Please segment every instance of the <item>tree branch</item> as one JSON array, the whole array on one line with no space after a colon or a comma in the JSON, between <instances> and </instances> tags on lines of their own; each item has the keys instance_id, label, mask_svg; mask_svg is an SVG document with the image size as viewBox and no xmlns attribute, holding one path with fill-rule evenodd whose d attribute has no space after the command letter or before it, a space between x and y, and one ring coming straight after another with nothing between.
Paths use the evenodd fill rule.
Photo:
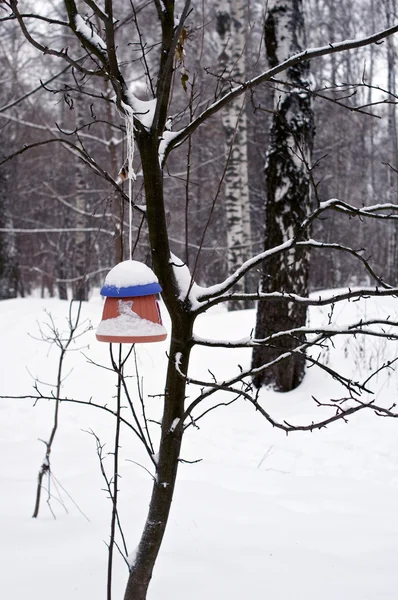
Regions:
<instances>
[{"instance_id":1,"label":"tree branch","mask_svg":"<svg viewBox=\"0 0 398 600\"><path fill-rule=\"evenodd\" d=\"M330 43L326 46L315 48L310 48L292 56L278 65L247 81L239 85L226 94L207 108L193 121L186 127L180 131L169 143L166 150L166 157L172 149L184 142L188 135L192 134L203 122L216 113L229 103L247 91L261 84L269 81L278 74L302 62L318 57L362 47L378 42L398 32L398 24L367 37L355 40L347 40L336 43Z\"/></svg>"},{"instance_id":2,"label":"tree branch","mask_svg":"<svg viewBox=\"0 0 398 600\"><path fill-rule=\"evenodd\" d=\"M10 0L10 6L18 22L24 36L31 45L46 55L51 55L63 59L80 72L86 75L95 76L103 76L103 70L101 69L96 71L87 69L80 64L80 59L77 61L69 57L67 50L58 51L43 45L33 38L29 32L26 26L23 18L17 7L17 0Z\"/></svg>"}]
</instances>

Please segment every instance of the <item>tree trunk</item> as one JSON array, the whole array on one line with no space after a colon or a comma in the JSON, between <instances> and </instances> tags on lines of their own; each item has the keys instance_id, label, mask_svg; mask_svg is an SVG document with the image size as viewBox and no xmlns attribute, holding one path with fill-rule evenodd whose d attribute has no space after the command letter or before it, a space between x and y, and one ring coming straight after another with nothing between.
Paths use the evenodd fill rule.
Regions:
<instances>
[{"instance_id":1,"label":"tree trunk","mask_svg":"<svg viewBox=\"0 0 398 600\"><path fill-rule=\"evenodd\" d=\"M286 86L282 86L283 90L275 92L274 105L275 109L270 144L265 171L266 187L265 222L265 250L278 245L295 235L298 228L310 211L310 184L308 170L311 158L314 124L310 95L305 89L308 84L309 63L303 63L288 70L285 77ZM305 46L303 7L301 0L269 2L269 11L265 26L265 36L268 59L271 66L278 64L295 52L302 50ZM307 251L294 246L289 252L265 262L262 277L262 292L278 291L306 295L308 286L309 256ZM258 303L255 337L261 339L273 333L306 325L306 309L299 305L284 302ZM295 388L303 380L305 365L305 355L298 353L263 371L256 374L253 380L256 388L268 383L280 391L288 391ZM283 353L294 349L303 342L303 335L287 336L275 344L257 346L253 351L252 367L258 368L277 358Z\"/></svg>"},{"instance_id":2,"label":"tree trunk","mask_svg":"<svg viewBox=\"0 0 398 600\"><path fill-rule=\"evenodd\" d=\"M68 300L68 283L66 281L71 274L71 264L67 263L71 253L69 234L61 233L59 237L58 249L55 264L55 271L57 282L58 295L60 300ZM65 228L73 227L73 224L69 208L63 206L59 208L59 218L62 225ZM66 104L64 100L60 105L60 111L59 118L63 128L66 124ZM61 147L57 148L57 159L61 164L64 160L64 149ZM65 47L68 43L66 38L64 39Z\"/></svg>"},{"instance_id":3,"label":"tree trunk","mask_svg":"<svg viewBox=\"0 0 398 600\"><path fill-rule=\"evenodd\" d=\"M227 253L228 273L232 273L239 268L242 263L251 256L251 231L248 177L247 138L247 118L245 110L245 101L244 97L232 102L223 110L222 119L225 136L225 153L227 162L224 180L225 184L225 205L227 240ZM223 0L219 5L216 26L220 40L221 50L219 56L219 64L221 68L221 78L225 81L221 86L224 92L245 79L245 9L246 3L241 0ZM247 291L247 279L241 279L234 288L234 291L242 293ZM235 310L248 307L241 301L229 302L229 310Z\"/></svg>"},{"instance_id":4,"label":"tree trunk","mask_svg":"<svg viewBox=\"0 0 398 600\"><path fill-rule=\"evenodd\" d=\"M85 194L86 188L86 182L84 164L80 158L76 158L75 175L75 204L76 208L75 217L75 227L78 229L75 235L75 244L74 259L75 277L78 278L74 283L73 288L73 299L80 301L88 301L87 267L88 266L87 253L87 232L84 230L87 223L87 219L85 214L86 208L86 198ZM79 130L84 124L84 119L82 113L82 108L79 104L79 98L75 105L76 115L76 126Z\"/></svg>"},{"instance_id":5,"label":"tree trunk","mask_svg":"<svg viewBox=\"0 0 398 600\"><path fill-rule=\"evenodd\" d=\"M164 416L163 414L161 442L159 448L155 482L153 487L149 510L143 533L138 548L134 563L131 568L124 600L145 600L155 563L164 535L172 502L177 474L183 432L181 424L175 428L171 426L183 417L186 381L176 372L174 361L170 361L167 375ZM189 359L189 351L184 340L191 338L192 328L189 320L183 320L172 330L172 340L170 348L170 356L175 356L177 352L181 352L182 358L180 365L181 372L186 372Z\"/></svg>"},{"instance_id":6,"label":"tree trunk","mask_svg":"<svg viewBox=\"0 0 398 600\"><path fill-rule=\"evenodd\" d=\"M9 203L7 191L7 180L3 175L0 179L0 229L6 229L9 231L0 231L0 300L15 298L17 294L18 280L17 254L15 240L15 233L12 232L13 222L12 216L9 207Z\"/></svg>"},{"instance_id":7,"label":"tree trunk","mask_svg":"<svg viewBox=\"0 0 398 600\"><path fill-rule=\"evenodd\" d=\"M396 104L392 101L388 106L388 127L391 144L389 161L390 165L388 172L388 194L387 201L392 203L396 202L397 195L398 171L398 129ZM387 263L387 272L388 282L392 285L396 285L398 280L397 273L397 256L398 252L397 237L397 228L394 222L392 222L388 240ZM396 53L395 44L393 38L388 38L387 43L388 92L392 95L389 97L394 98L396 93ZM386 27L390 26L394 20L396 12L396 4L395 0L385 0L386 20Z\"/></svg>"},{"instance_id":8,"label":"tree trunk","mask_svg":"<svg viewBox=\"0 0 398 600\"><path fill-rule=\"evenodd\" d=\"M186 380L177 372L176 361L182 373L187 373L191 345L192 331L194 318L180 300L176 282L171 264L163 192L163 175L159 164L158 151L158 137L150 133L141 132L137 137L137 142L140 152L144 177L148 225L154 270L158 274L163 290L163 297L171 317L172 327L168 369L165 388L164 409L161 430L161 439L158 451L156 478L153 487L149 510L144 529L137 551L134 563L131 567L124 600L145 600L157 556L164 536L174 492L183 431L181 420L184 410Z\"/></svg>"}]
</instances>

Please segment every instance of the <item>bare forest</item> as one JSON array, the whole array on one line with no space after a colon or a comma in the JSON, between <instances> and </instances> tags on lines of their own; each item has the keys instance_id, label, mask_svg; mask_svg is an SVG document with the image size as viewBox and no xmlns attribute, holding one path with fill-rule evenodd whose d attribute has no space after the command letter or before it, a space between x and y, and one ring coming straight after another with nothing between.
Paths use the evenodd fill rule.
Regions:
<instances>
[{"instance_id":1,"label":"bare forest","mask_svg":"<svg viewBox=\"0 0 398 600\"><path fill-rule=\"evenodd\" d=\"M17 20L7 18L7 3L2 3L2 36L1 135L2 145L1 188L2 215L1 230L2 298L24 295L40 288L42 294L66 297L84 282L86 295L99 286L105 273L117 261L126 256L126 185L117 178L126 156L124 121L113 106L113 89L107 81L84 77L72 66L34 49L20 32ZM311 178L313 204L336 196L357 207L395 201L397 185L395 77L396 42L393 36L385 42L311 61L311 90L315 124ZM226 140L222 121L202 127L187 150L171 157L165 175L166 205L172 250L190 265L202 248L194 274L198 283L210 285L225 277L228 269L224 174L230 141ZM231 82L229 66L220 64L220 37L217 31L217 3L206 3L204 13L196 7L176 55L176 75L173 91L173 128L177 128L209 98L217 98ZM266 196L264 169L269 142L273 94L278 94L277 81L252 91L238 109L247 126L245 145L235 138L234 145L245 148L247 164L246 186L248 197L251 254L262 250L264 237L264 207ZM370 1L313 2L304 2L308 48L368 35L394 24L395 8L393 0L384 0L377 11ZM146 2L124 9L117 33L130 54L120 59L131 64L129 83L143 99L152 96L144 80L145 68L142 53L151 67L156 60L157 35L152 8ZM358 221L355 225L355 247L372 256L373 266L392 284L396 284L396 236L393 222L381 231L378 222ZM368 274L346 255L319 252L311 258L310 283L311 290L368 283ZM242 16L246 39L241 50L245 72L236 75L236 81L247 79L267 66L261 3L248 3ZM352 224L336 212L314 223L314 236L348 245L352 242ZM51 1L48 18L54 20L49 35L56 38L58 47L79 56L79 41L56 21L62 22L62 5ZM148 235L138 210L134 217L135 258L149 262ZM142 176L137 162L133 201L139 206L144 204ZM41 35L47 21L31 18L30 22ZM252 274L251 289L256 289L259 275ZM83 6L84 15L90 16L90 8ZM203 226L207 221L206 237L203 241ZM138 26L141 35L131 33ZM94 18L92 28L100 27Z\"/></svg>"},{"instance_id":2,"label":"bare forest","mask_svg":"<svg viewBox=\"0 0 398 600\"><path fill-rule=\"evenodd\" d=\"M128 570L125 600L145 600L169 520L180 463L183 437L202 417L238 401L249 405L266 425L285 433L320 430L361 411L395 419L395 403L380 403L367 382L397 360L381 355L369 374L355 378L326 362L326 351L339 336L396 340L398 323L393 310L388 316L354 317L347 325L334 320L336 304L398 295L398 241L397 6L395 0L276 0L264 3L224 0L197 3L171 0L71 0L44 2L1 0L0 5L0 300L37 297L70 301L67 336L61 336L53 321L44 338L60 351L55 389L49 394L37 378L31 393L2 393L1 397L53 402L55 413L39 473L34 518L39 517L42 483L51 473L52 445L57 433L60 403L92 404L115 424L112 476L105 479L112 506L107 578L107 600L111 600L116 552L122 554ZM117 264L133 260L152 268L170 324L169 347L164 353L165 377L159 383L162 410L155 420L148 417L149 398L138 385L138 395L131 392L126 368L134 363L132 347L110 344L110 371L117 381L114 401L64 394L64 360L78 334L80 313L97 296L107 273ZM124 428L141 444L152 486L148 512L133 556L127 553L118 511L120 434ZM264 390L291 392L304 381L310 366L341 386L337 395L319 400L307 393L324 412L295 424L270 410ZM236 314L251 308L256 310L255 325L235 340L196 335L196 321L213 309ZM217 377L208 358L206 375L196 377L197 351L229 351L233 373ZM308 319L309 307L325 308L322 324ZM242 348L251 353L243 365L236 357ZM103 468L102 447L97 437L97 453ZM134 377L139 381L137 358Z\"/></svg>"}]
</instances>

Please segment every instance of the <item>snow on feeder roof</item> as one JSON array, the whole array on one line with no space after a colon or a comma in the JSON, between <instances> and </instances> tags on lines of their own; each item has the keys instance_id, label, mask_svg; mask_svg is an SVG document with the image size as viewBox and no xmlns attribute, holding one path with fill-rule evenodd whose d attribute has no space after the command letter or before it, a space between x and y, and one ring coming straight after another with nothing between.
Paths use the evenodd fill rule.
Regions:
<instances>
[{"instance_id":1,"label":"snow on feeder roof","mask_svg":"<svg viewBox=\"0 0 398 600\"><path fill-rule=\"evenodd\" d=\"M107 275L104 285L101 290L101 294L106 297L103 311L102 320L97 329L96 336L98 341L110 343L142 343L164 341L168 335L162 324L159 306L155 295L163 290L152 270L144 264L137 261L129 260L118 264Z\"/></svg>"},{"instance_id":2,"label":"snow on feeder roof","mask_svg":"<svg viewBox=\"0 0 398 600\"><path fill-rule=\"evenodd\" d=\"M104 296L121 298L128 297L145 296L160 293L162 289L154 272L147 266L143 263L132 260L126 260L113 267L106 277L105 281L100 293Z\"/></svg>"}]
</instances>

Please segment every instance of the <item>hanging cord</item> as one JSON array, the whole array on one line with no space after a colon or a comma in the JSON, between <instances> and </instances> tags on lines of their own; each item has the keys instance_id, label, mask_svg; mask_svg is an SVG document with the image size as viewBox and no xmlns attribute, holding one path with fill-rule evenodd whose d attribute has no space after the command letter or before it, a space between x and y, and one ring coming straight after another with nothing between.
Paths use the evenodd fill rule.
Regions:
<instances>
[{"instance_id":1,"label":"hanging cord","mask_svg":"<svg viewBox=\"0 0 398 600\"><path fill-rule=\"evenodd\" d=\"M125 119L127 142L127 171L128 185L129 207L129 259L132 260L132 186L132 182L136 180L136 176L133 167L133 163L135 147L134 132L134 113L131 107L125 106Z\"/></svg>"}]
</instances>

